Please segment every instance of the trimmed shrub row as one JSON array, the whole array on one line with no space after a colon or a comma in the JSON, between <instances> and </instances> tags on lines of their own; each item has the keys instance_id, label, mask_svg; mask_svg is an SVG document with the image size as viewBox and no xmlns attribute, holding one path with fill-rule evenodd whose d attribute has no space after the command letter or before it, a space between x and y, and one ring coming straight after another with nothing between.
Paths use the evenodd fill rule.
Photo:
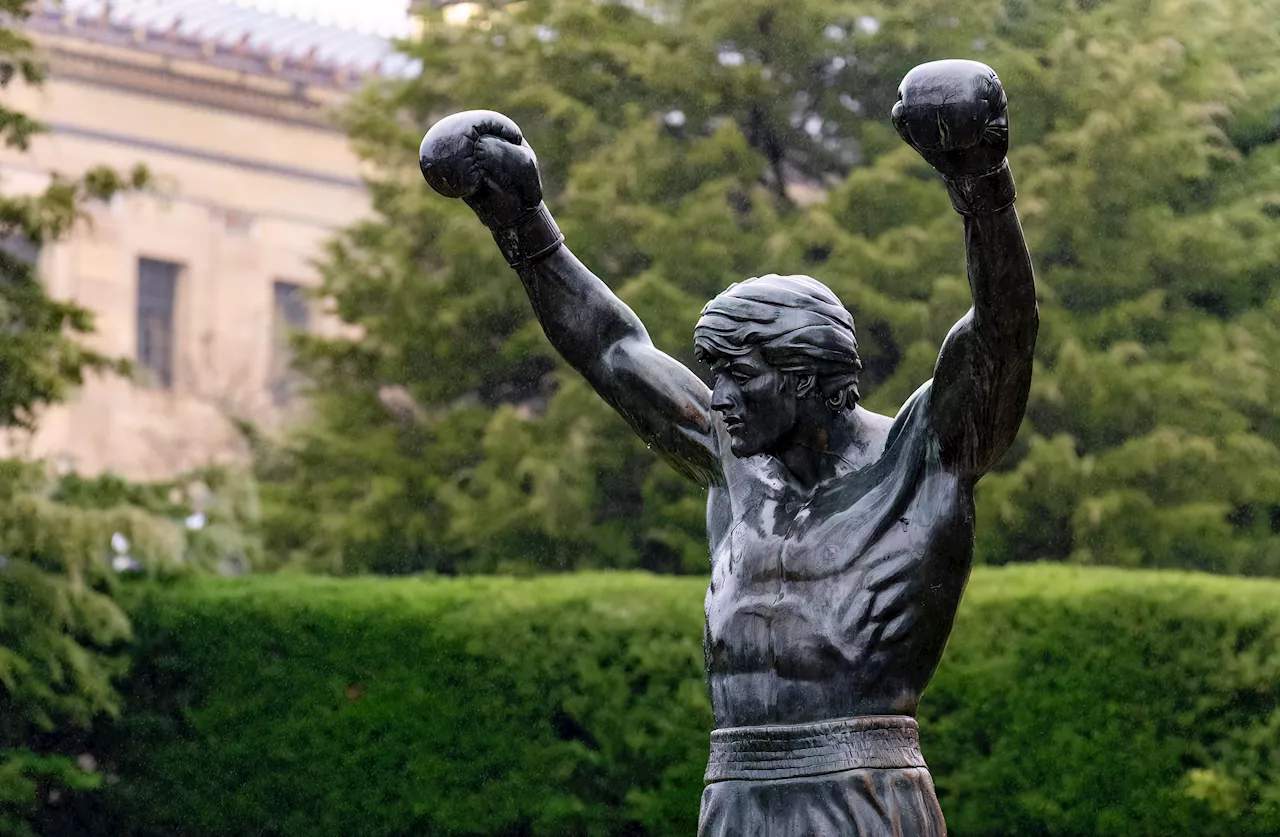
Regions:
<instances>
[{"instance_id":1,"label":"trimmed shrub row","mask_svg":"<svg viewBox=\"0 0 1280 837\"><path fill-rule=\"evenodd\" d=\"M521 580L490 578L347 581L285 576L194 582L144 595L132 606L139 643L123 719L103 741L101 757L118 778L86 817L100 833L140 837L516 835L693 835L711 720L701 673L701 580L629 574L589 574ZM1260 837L1280 834L1280 583L1182 574L1043 566L976 570L945 659L922 707L923 745L955 837L1014 835Z\"/></svg>"}]
</instances>

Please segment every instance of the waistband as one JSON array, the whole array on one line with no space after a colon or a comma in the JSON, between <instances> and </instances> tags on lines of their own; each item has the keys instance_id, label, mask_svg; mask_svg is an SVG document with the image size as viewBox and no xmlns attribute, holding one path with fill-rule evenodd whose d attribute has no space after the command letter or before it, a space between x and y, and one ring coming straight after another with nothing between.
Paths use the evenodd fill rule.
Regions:
<instances>
[{"instance_id":1,"label":"waistband","mask_svg":"<svg viewBox=\"0 0 1280 837\"><path fill-rule=\"evenodd\" d=\"M719 781L787 779L857 769L924 768L926 764L919 750L918 725L914 718L907 716L867 716L808 724L725 728L712 731L710 756L704 780L708 784Z\"/></svg>"}]
</instances>

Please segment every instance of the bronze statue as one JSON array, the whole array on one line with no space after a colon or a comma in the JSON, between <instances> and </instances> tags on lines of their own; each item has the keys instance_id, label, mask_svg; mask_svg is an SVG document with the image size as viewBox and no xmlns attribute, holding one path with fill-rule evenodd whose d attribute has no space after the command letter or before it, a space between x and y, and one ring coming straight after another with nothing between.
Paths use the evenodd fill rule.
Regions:
<instances>
[{"instance_id":1,"label":"bronze statue","mask_svg":"<svg viewBox=\"0 0 1280 837\"><path fill-rule=\"evenodd\" d=\"M432 127L421 146L421 172L437 192L465 200L487 226L522 281L549 341L639 435L688 477L707 487L711 579L705 602L704 658L715 722L699 826L699 835L795 837L939 837L945 834L943 815L918 745L917 704L940 660L972 563L975 483L1009 449L1027 403L1038 320L1032 270L1016 211L1014 185L1006 159L1008 133L1005 94L995 73L982 63L954 60L921 64L905 76L891 117L900 135L940 173L963 223L973 307L946 336L932 380L920 387L892 419L859 407L859 360L852 318L830 290L810 277L767 275L735 284L705 306L694 330L696 354L714 376L714 389L653 345L638 318L568 250L543 201L536 158L515 124L492 111L453 114Z\"/></svg>"}]
</instances>

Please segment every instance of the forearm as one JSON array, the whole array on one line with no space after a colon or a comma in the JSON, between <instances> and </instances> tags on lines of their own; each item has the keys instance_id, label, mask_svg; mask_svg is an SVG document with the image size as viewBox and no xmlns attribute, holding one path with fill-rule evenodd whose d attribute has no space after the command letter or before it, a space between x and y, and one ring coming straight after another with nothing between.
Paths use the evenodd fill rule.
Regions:
<instances>
[{"instance_id":1,"label":"forearm","mask_svg":"<svg viewBox=\"0 0 1280 837\"><path fill-rule=\"evenodd\" d=\"M544 204L540 204L515 224L493 230L494 239L511 267L515 269L527 291L535 314L553 347L578 371L594 385L602 382L609 371L603 368L611 348L628 339L638 339L648 344L647 334L638 318L605 284L581 263L564 244L564 237Z\"/></svg>"},{"instance_id":2,"label":"forearm","mask_svg":"<svg viewBox=\"0 0 1280 837\"><path fill-rule=\"evenodd\" d=\"M605 370L600 368L612 347L625 340L636 339L648 342L648 335L638 317L597 277L580 262L567 247L562 246L540 259L516 268L526 289L535 314L553 347L576 369L593 383Z\"/></svg>"},{"instance_id":3,"label":"forearm","mask_svg":"<svg viewBox=\"0 0 1280 837\"><path fill-rule=\"evenodd\" d=\"M1029 355L1035 340L1038 318L1032 265L1014 203L1014 184L1006 162L995 171L978 177L946 180L953 204L964 220L967 272L974 303L973 327L984 343L999 345L1004 350Z\"/></svg>"},{"instance_id":4,"label":"forearm","mask_svg":"<svg viewBox=\"0 0 1280 837\"><path fill-rule=\"evenodd\" d=\"M1038 315L1032 266L1015 208L1011 205L997 211L966 215L964 220L968 276L974 303L973 327L980 337L989 346L1000 346L1015 354L1030 357L1038 328Z\"/></svg>"}]
</instances>

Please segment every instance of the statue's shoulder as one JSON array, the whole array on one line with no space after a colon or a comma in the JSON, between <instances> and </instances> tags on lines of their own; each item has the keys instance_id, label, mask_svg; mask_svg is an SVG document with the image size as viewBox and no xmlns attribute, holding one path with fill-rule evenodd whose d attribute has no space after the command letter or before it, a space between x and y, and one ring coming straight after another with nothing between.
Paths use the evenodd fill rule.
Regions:
<instances>
[{"instance_id":1,"label":"statue's shoulder","mask_svg":"<svg viewBox=\"0 0 1280 837\"><path fill-rule=\"evenodd\" d=\"M885 450L889 450L900 442L924 438L932 433L932 423L930 419L932 384L931 379L920 386L904 403L891 423L887 436Z\"/></svg>"},{"instance_id":2,"label":"statue's shoulder","mask_svg":"<svg viewBox=\"0 0 1280 837\"><path fill-rule=\"evenodd\" d=\"M860 435L864 440L866 451L876 457L883 454L888 447L887 442L895 424L895 417L874 412L859 406L856 409Z\"/></svg>"}]
</instances>

